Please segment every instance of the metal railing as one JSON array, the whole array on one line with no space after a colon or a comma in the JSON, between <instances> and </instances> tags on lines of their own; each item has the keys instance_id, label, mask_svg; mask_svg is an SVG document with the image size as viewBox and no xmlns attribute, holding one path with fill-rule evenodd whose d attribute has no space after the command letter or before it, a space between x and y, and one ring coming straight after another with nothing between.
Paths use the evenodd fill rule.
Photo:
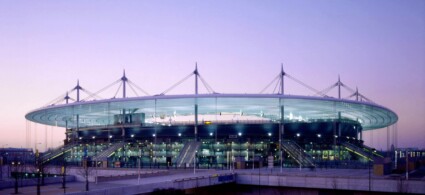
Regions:
<instances>
[{"instance_id":1,"label":"metal railing","mask_svg":"<svg viewBox=\"0 0 425 195\"><path fill-rule=\"evenodd\" d=\"M99 161L105 161L110 156L117 150L125 145L125 142L117 142L115 143L105 150L104 150L93 157L94 160Z\"/></svg>"},{"instance_id":2,"label":"metal railing","mask_svg":"<svg viewBox=\"0 0 425 195\"><path fill-rule=\"evenodd\" d=\"M284 140L282 144L282 149L286 151L290 156L292 158L301 166L306 167L316 167L316 166L311 156L305 152L303 148L293 141L291 140Z\"/></svg>"},{"instance_id":3,"label":"metal railing","mask_svg":"<svg viewBox=\"0 0 425 195\"><path fill-rule=\"evenodd\" d=\"M198 142L192 141L194 142L187 142L180 152L180 153L177 159L176 160L177 167L182 167L182 165L191 164L191 163L195 157L196 153L202 143Z\"/></svg>"}]
</instances>

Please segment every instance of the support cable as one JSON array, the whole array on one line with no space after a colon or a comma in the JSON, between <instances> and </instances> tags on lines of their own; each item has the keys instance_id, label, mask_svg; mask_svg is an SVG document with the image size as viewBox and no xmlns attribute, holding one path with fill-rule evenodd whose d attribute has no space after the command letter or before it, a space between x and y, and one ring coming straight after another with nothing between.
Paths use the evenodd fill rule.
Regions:
<instances>
[{"instance_id":1,"label":"support cable","mask_svg":"<svg viewBox=\"0 0 425 195\"><path fill-rule=\"evenodd\" d=\"M355 89L354 91L353 89L346 85L341 82L341 86L342 86L349 91L353 93L355 93Z\"/></svg>"},{"instance_id":2,"label":"support cable","mask_svg":"<svg viewBox=\"0 0 425 195\"><path fill-rule=\"evenodd\" d=\"M338 87L338 83L339 82L335 83L328 87L320 91L320 93L324 94L325 95L331 90L335 88L337 85ZM315 95L320 95L316 93Z\"/></svg>"},{"instance_id":3,"label":"support cable","mask_svg":"<svg viewBox=\"0 0 425 195\"><path fill-rule=\"evenodd\" d=\"M61 95L47 103L45 106L48 106L58 104L56 103L61 101L66 97L67 93L70 93L74 91L75 89L75 88L67 91L70 91L68 92L67 92Z\"/></svg>"},{"instance_id":4,"label":"support cable","mask_svg":"<svg viewBox=\"0 0 425 195\"><path fill-rule=\"evenodd\" d=\"M282 84L283 84L282 79L284 78L280 77L278 81L279 85L278 92L278 94L282 94L285 93L281 90L283 89Z\"/></svg>"},{"instance_id":5,"label":"support cable","mask_svg":"<svg viewBox=\"0 0 425 195\"><path fill-rule=\"evenodd\" d=\"M167 93L173 89L177 86L181 84L183 82L189 78L193 75L195 74L192 72L191 73L178 82L173 85L167 89L163 92L158 95L163 95Z\"/></svg>"},{"instance_id":6,"label":"support cable","mask_svg":"<svg viewBox=\"0 0 425 195\"><path fill-rule=\"evenodd\" d=\"M279 77L279 79L277 81L272 93L275 93L276 88L279 86L280 86L280 82L278 82L282 79ZM281 89L278 89L278 94L280 90Z\"/></svg>"},{"instance_id":7,"label":"support cable","mask_svg":"<svg viewBox=\"0 0 425 195\"><path fill-rule=\"evenodd\" d=\"M208 92L208 93L212 93L213 89L212 91L211 89L204 79L203 79L199 73L198 72L198 76L205 88Z\"/></svg>"},{"instance_id":8,"label":"support cable","mask_svg":"<svg viewBox=\"0 0 425 195\"><path fill-rule=\"evenodd\" d=\"M150 96L150 94L148 93L136 84L130 80L127 80L127 81L130 85L134 85L134 87L143 93L148 96Z\"/></svg>"},{"instance_id":9,"label":"support cable","mask_svg":"<svg viewBox=\"0 0 425 195\"><path fill-rule=\"evenodd\" d=\"M103 98L97 94L91 92L83 88L80 89L88 95L88 96L97 97L99 99L105 99Z\"/></svg>"},{"instance_id":10,"label":"support cable","mask_svg":"<svg viewBox=\"0 0 425 195\"><path fill-rule=\"evenodd\" d=\"M114 96L113 97L113 98L117 98L116 97L121 88L123 84L121 82Z\"/></svg>"},{"instance_id":11,"label":"support cable","mask_svg":"<svg viewBox=\"0 0 425 195\"><path fill-rule=\"evenodd\" d=\"M305 87L318 94L319 95L326 97L326 95L321 93L321 92L317 90L312 87L311 87L297 79L288 74L286 74L284 75L296 82Z\"/></svg>"},{"instance_id":12,"label":"support cable","mask_svg":"<svg viewBox=\"0 0 425 195\"><path fill-rule=\"evenodd\" d=\"M133 92L134 92L137 97L139 96L137 92L135 90L129 82L128 84L130 85L128 85Z\"/></svg>"},{"instance_id":13,"label":"support cable","mask_svg":"<svg viewBox=\"0 0 425 195\"><path fill-rule=\"evenodd\" d=\"M207 86L202 78L198 75L201 81L208 93L211 93L211 91Z\"/></svg>"},{"instance_id":14,"label":"support cable","mask_svg":"<svg viewBox=\"0 0 425 195\"><path fill-rule=\"evenodd\" d=\"M357 95L357 93L354 93L350 95L343 99L349 99Z\"/></svg>"},{"instance_id":15,"label":"support cable","mask_svg":"<svg viewBox=\"0 0 425 195\"><path fill-rule=\"evenodd\" d=\"M360 97L368 102L374 103L375 102L370 99L359 93L359 97Z\"/></svg>"},{"instance_id":16,"label":"support cable","mask_svg":"<svg viewBox=\"0 0 425 195\"><path fill-rule=\"evenodd\" d=\"M101 93L112 86L116 84L121 82L121 79L118 79L118 80L110 84L98 91L82 100L80 101L84 101L96 95Z\"/></svg>"},{"instance_id":17,"label":"support cable","mask_svg":"<svg viewBox=\"0 0 425 195\"><path fill-rule=\"evenodd\" d=\"M204 85L204 86L207 90L209 93L216 93L212 88L200 74L198 74L199 77L201 81Z\"/></svg>"},{"instance_id":18,"label":"support cable","mask_svg":"<svg viewBox=\"0 0 425 195\"><path fill-rule=\"evenodd\" d=\"M261 94L266 90L268 89L270 85L272 85L275 81L276 83L276 80L280 78L281 74L279 73L270 83L266 85L266 87L261 90L260 93Z\"/></svg>"}]
</instances>

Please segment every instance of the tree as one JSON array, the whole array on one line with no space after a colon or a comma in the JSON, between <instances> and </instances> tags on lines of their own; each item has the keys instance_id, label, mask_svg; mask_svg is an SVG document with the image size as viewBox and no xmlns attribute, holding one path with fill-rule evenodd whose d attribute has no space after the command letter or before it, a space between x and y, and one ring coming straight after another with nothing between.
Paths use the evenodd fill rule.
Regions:
<instances>
[{"instance_id":1,"label":"tree","mask_svg":"<svg viewBox=\"0 0 425 195\"><path fill-rule=\"evenodd\" d=\"M94 170L93 167L90 166L89 162L90 162L88 157L84 157L83 161L83 165L82 168L77 171L77 173L85 178L85 190L88 191L89 191L89 176L92 172Z\"/></svg>"}]
</instances>

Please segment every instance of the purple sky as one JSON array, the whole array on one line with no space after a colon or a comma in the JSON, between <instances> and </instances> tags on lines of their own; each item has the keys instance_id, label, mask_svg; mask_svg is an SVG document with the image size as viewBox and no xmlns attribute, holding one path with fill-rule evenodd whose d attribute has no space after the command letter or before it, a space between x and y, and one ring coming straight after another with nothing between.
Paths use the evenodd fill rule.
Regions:
<instances>
[{"instance_id":1,"label":"purple sky","mask_svg":"<svg viewBox=\"0 0 425 195\"><path fill-rule=\"evenodd\" d=\"M391 0L359 1L162 1L0 1L0 92L0 125L0 147L6 144L10 147L25 147L26 113L45 104L74 86L78 78L85 88L96 91L119 78L124 68L129 78L151 94L158 94L192 71L196 61L202 75L215 90L222 93L258 93L280 71L280 63L284 64L285 71L317 89L324 89L336 81L339 73L343 82L352 87L359 86L359 91L376 102L395 111L399 115L398 130L400 147L425 147L425 1L397 1ZM380 149L386 149L385 129L374 131L373 141L368 133L363 136L367 144ZM63 138L64 129L48 127L48 146L57 146ZM310 91L288 80L285 89L288 94L313 95ZM45 126L33 126L38 131L37 142L45 146ZM193 93L192 83L186 83L172 93ZM342 97L351 95L346 91Z\"/></svg>"}]
</instances>

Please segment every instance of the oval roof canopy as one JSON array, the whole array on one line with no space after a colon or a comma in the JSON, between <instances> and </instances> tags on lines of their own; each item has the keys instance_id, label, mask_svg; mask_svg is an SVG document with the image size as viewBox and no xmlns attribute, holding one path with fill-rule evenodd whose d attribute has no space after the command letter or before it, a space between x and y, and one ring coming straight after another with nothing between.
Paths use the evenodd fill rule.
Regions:
<instances>
[{"instance_id":1,"label":"oval roof canopy","mask_svg":"<svg viewBox=\"0 0 425 195\"><path fill-rule=\"evenodd\" d=\"M125 98L77 102L68 104L49 106L37 109L26 114L26 119L38 123L49 125L71 128L77 128L77 115L78 117L78 127L103 126L112 125L114 122L114 117L123 113L123 110L127 114L134 114L143 113L146 122L151 123L167 121L174 121L185 122L189 124L194 121L195 104L198 105L198 121L205 120L210 120L217 123L221 121L237 120L247 123L258 121L263 121L279 123L280 119L281 107L283 105L285 122L294 122L298 121L313 122L319 120L333 120L338 119L340 113L341 119L346 119L359 122L364 130L376 129L386 127L395 123L398 119L397 114L389 109L373 103L363 102L341 99L316 97L310 96L299 96L272 94L203 94L201 95L166 95Z\"/></svg>"}]
</instances>

